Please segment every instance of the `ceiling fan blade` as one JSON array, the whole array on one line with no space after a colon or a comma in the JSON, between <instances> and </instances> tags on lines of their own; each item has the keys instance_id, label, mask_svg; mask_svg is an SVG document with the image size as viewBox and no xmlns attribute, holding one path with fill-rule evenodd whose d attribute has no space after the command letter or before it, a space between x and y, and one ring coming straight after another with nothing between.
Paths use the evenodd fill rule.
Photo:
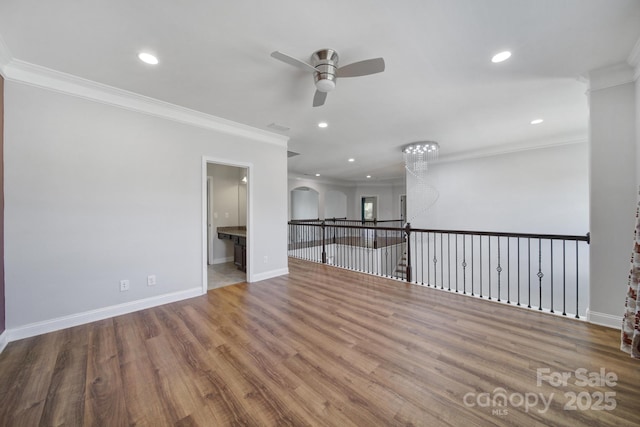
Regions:
<instances>
[{"instance_id":1,"label":"ceiling fan blade","mask_svg":"<svg viewBox=\"0 0 640 427\"><path fill-rule=\"evenodd\" d=\"M365 60L349 64L345 66L338 68L336 75L338 77L352 77L363 76L383 72L385 69L385 63L383 58L375 58L373 59Z\"/></svg>"},{"instance_id":2,"label":"ceiling fan blade","mask_svg":"<svg viewBox=\"0 0 640 427\"><path fill-rule=\"evenodd\" d=\"M313 66L295 58L278 51L271 52L271 57L272 57L288 64L296 67L306 71L315 72L317 71Z\"/></svg>"},{"instance_id":3,"label":"ceiling fan blade","mask_svg":"<svg viewBox=\"0 0 640 427\"><path fill-rule=\"evenodd\" d=\"M327 92L323 92L316 90L313 101L313 107L315 107L322 106L325 102L327 96Z\"/></svg>"}]
</instances>

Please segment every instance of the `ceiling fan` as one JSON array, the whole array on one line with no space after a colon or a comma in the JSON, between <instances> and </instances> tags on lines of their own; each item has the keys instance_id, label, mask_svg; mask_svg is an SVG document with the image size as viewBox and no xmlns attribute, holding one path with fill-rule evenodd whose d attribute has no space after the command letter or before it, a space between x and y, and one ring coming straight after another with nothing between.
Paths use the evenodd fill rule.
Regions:
<instances>
[{"instance_id":1,"label":"ceiling fan","mask_svg":"<svg viewBox=\"0 0 640 427\"><path fill-rule=\"evenodd\" d=\"M337 78L348 77L356 77L379 73L385 71L385 63L383 58L376 58L360 61L339 67L338 65L339 57L337 52L332 49L324 49L314 52L311 56L311 64L300 60L278 51L271 53L272 57L293 66L313 73L316 88L316 92L313 101L313 108L324 104L328 93L335 88Z\"/></svg>"}]
</instances>

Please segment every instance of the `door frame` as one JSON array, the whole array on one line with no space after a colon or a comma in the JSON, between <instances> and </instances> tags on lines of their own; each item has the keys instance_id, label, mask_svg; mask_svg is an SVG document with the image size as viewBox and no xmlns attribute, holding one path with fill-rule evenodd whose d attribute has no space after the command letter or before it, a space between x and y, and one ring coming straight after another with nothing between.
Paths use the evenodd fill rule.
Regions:
<instances>
[{"instance_id":1,"label":"door frame","mask_svg":"<svg viewBox=\"0 0 640 427\"><path fill-rule=\"evenodd\" d=\"M246 207L247 229L246 243L247 247L247 255L246 282L252 282L253 260L253 205L252 177L253 163L209 156L203 156L201 167L201 234L202 238L201 255L202 279L202 293L206 294L208 290L208 249L209 240L207 235L208 225L208 208L207 204L208 200L207 187L207 164L215 164L241 168L245 168L247 172L247 202Z\"/></svg>"},{"instance_id":2,"label":"door frame","mask_svg":"<svg viewBox=\"0 0 640 427\"><path fill-rule=\"evenodd\" d=\"M214 265L213 242L213 234L212 230L213 218L213 214L211 209L211 205L213 197L213 177L207 176L206 180L207 189L205 190L207 195L207 199L206 204L207 212L206 216L207 220L207 265Z\"/></svg>"},{"instance_id":3,"label":"door frame","mask_svg":"<svg viewBox=\"0 0 640 427\"><path fill-rule=\"evenodd\" d=\"M375 200L375 207L374 218L378 219L378 204L379 200L378 195L361 195L360 198L360 204L359 208L360 212L360 217L361 221L364 220L364 212L363 208L365 198L374 198Z\"/></svg>"}]
</instances>

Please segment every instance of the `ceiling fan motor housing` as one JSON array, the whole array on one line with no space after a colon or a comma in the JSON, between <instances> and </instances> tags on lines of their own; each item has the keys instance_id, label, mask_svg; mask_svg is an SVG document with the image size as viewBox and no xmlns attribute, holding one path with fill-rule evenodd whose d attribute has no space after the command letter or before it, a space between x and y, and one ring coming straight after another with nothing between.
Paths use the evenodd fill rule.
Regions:
<instances>
[{"instance_id":1,"label":"ceiling fan motor housing","mask_svg":"<svg viewBox=\"0 0 640 427\"><path fill-rule=\"evenodd\" d=\"M317 71L314 75L314 80L317 90L323 92L329 92L335 88L336 82L336 72L339 58L337 51L330 49L322 49L313 53L311 57L311 63Z\"/></svg>"}]
</instances>

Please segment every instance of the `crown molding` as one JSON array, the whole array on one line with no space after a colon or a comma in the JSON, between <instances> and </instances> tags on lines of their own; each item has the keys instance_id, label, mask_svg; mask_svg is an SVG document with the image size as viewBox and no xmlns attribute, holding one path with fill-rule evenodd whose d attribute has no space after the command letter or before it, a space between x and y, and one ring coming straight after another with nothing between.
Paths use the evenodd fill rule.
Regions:
<instances>
[{"instance_id":1,"label":"crown molding","mask_svg":"<svg viewBox=\"0 0 640 427\"><path fill-rule=\"evenodd\" d=\"M569 139L553 141L539 141L516 144L506 144L496 145L476 150L450 154L446 155L441 155L438 160L434 161L434 164L454 162L503 155L520 152L557 147L576 144L588 143L588 138L583 138Z\"/></svg>"},{"instance_id":2,"label":"crown molding","mask_svg":"<svg viewBox=\"0 0 640 427\"><path fill-rule=\"evenodd\" d=\"M197 111L121 89L99 83L30 63L15 59L5 60L8 50L4 50L0 39L0 67L6 80L22 83L89 100L190 125L281 146L286 148L289 137L277 134Z\"/></svg>"},{"instance_id":3,"label":"crown molding","mask_svg":"<svg viewBox=\"0 0 640 427\"><path fill-rule=\"evenodd\" d=\"M634 69L628 62L625 62L589 71L589 91L595 91L610 88L633 82L635 82Z\"/></svg>"}]
</instances>

